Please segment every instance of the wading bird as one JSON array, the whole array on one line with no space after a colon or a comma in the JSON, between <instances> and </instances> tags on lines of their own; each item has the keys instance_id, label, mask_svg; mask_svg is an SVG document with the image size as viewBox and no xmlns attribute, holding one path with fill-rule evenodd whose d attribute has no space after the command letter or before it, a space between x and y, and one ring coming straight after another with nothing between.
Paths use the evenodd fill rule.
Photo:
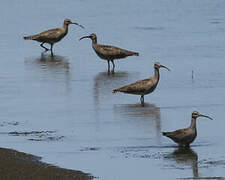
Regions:
<instances>
[{"instance_id":1,"label":"wading bird","mask_svg":"<svg viewBox=\"0 0 225 180\"><path fill-rule=\"evenodd\" d=\"M92 46L94 50L99 57L104 60L107 60L108 64L108 72L110 72L110 60L113 66L112 72L114 72L115 67L114 60L119 59L126 58L124 57L131 56L139 56L139 53L130 51L113 46L106 45L102 45L97 43L97 38L96 34L93 33L88 36L81 37L79 40L81 40L85 38L90 38L92 41Z\"/></svg>"},{"instance_id":2,"label":"wading bird","mask_svg":"<svg viewBox=\"0 0 225 180\"><path fill-rule=\"evenodd\" d=\"M163 136L166 136L173 140L175 142L179 144L179 146L182 146L189 147L190 144L194 141L197 136L196 119L199 117L205 117L209 119L214 120L210 117L205 115L203 115L196 111L193 111L192 116L191 124L188 128L182 129L177 130L172 132L162 132Z\"/></svg>"},{"instance_id":3,"label":"wading bird","mask_svg":"<svg viewBox=\"0 0 225 180\"><path fill-rule=\"evenodd\" d=\"M47 43L51 45L50 51L51 49L51 55L53 55L53 51L52 49L54 44L58 42L67 35L68 31L68 28L69 24L74 24L80 26L81 28L85 28L83 26L78 24L78 23L73 22L69 19L65 19L63 25L64 26L60 28L52 29L48 30L35 35L29 36L24 37L25 40L33 40L37 41L41 43L40 46L46 50L44 51L48 51L49 49L44 46L44 43Z\"/></svg>"},{"instance_id":4,"label":"wading bird","mask_svg":"<svg viewBox=\"0 0 225 180\"><path fill-rule=\"evenodd\" d=\"M146 95L153 92L157 86L158 83L160 78L159 70L160 68L164 68L170 71L170 69L165 66L162 65L158 62L157 61L154 65L154 76L147 79L141 80L126 86L113 90L113 93L121 92L129 94L140 95L141 95L141 98L140 98L142 106L144 106L144 95Z\"/></svg>"}]
</instances>

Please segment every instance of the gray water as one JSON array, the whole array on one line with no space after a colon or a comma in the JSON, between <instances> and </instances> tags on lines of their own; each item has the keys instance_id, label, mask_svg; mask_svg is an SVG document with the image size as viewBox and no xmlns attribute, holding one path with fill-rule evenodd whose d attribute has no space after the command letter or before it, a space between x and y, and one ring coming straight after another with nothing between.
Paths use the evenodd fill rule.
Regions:
<instances>
[{"instance_id":1,"label":"gray water","mask_svg":"<svg viewBox=\"0 0 225 180\"><path fill-rule=\"evenodd\" d=\"M133 179L160 179L199 178L217 179L225 177L225 144L224 140L225 78L225 35L225 2L221 0L157 0L145 0L141 1L133 0L110 1L106 0L91 1L87 0L82 1L38 0L13 0L1 2L0 11L1 32L0 51L1 56L0 63L0 147L11 148L43 157L43 161L58 166L87 172L100 179L108 180ZM99 43L113 45L139 52L140 57L129 57L123 60L116 61L115 75L107 75L107 63L96 56L88 39L80 41L78 39L93 32L97 34ZM141 108L139 96L120 94L112 94L112 90L135 81L153 76L153 64L157 61L170 68L171 72L160 70L161 76L157 89L151 94L145 97L146 106ZM85 30L70 24L68 35L59 43L54 46L55 55L52 59L49 52L44 53L37 42L23 40L23 36L38 33L44 30L62 26L64 18L69 18L85 26ZM215 121L199 118L197 123L198 136L189 150L180 150L175 143L165 137L160 136L162 131L170 131L189 126L191 118L191 113L195 110L213 117Z\"/></svg>"}]
</instances>

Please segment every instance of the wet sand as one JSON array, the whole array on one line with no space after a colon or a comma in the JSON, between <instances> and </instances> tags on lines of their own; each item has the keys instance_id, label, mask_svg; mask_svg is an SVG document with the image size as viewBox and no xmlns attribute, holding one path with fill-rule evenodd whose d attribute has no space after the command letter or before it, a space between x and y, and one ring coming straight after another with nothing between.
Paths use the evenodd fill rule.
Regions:
<instances>
[{"instance_id":1,"label":"wet sand","mask_svg":"<svg viewBox=\"0 0 225 180\"><path fill-rule=\"evenodd\" d=\"M60 168L46 163L43 163L39 160L42 158L21 152L20 152L10 149L0 148L0 179L9 180L16 180L14 179L21 180L89 180L94 178L91 175L84 173L80 171L76 171L67 169Z\"/></svg>"}]
</instances>

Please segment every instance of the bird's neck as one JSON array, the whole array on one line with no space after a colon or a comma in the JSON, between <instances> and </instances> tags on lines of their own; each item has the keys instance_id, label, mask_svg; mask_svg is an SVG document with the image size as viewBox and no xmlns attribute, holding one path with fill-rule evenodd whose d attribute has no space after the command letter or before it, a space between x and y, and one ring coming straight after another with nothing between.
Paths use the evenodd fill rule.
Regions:
<instances>
[{"instance_id":1,"label":"bird's neck","mask_svg":"<svg viewBox=\"0 0 225 180\"><path fill-rule=\"evenodd\" d=\"M196 129L196 118L194 118L192 117L190 128L192 129Z\"/></svg>"},{"instance_id":2,"label":"bird's neck","mask_svg":"<svg viewBox=\"0 0 225 180\"><path fill-rule=\"evenodd\" d=\"M97 38L93 39L92 40L92 44L97 44Z\"/></svg>"},{"instance_id":3,"label":"bird's neck","mask_svg":"<svg viewBox=\"0 0 225 180\"><path fill-rule=\"evenodd\" d=\"M63 29L67 35L68 31L68 24L64 24L63 27Z\"/></svg>"},{"instance_id":4,"label":"bird's neck","mask_svg":"<svg viewBox=\"0 0 225 180\"><path fill-rule=\"evenodd\" d=\"M155 68L154 71L154 76L157 80L158 83L160 77L159 70L160 69Z\"/></svg>"}]
</instances>

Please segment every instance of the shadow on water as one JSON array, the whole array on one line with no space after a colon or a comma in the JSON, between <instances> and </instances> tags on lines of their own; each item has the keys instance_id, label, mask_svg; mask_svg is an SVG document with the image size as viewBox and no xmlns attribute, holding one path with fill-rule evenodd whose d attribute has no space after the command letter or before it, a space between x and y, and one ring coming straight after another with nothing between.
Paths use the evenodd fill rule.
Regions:
<instances>
[{"instance_id":1,"label":"shadow on water","mask_svg":"<svg viewBox=\"0 0 225 180\"><path fill-rule=\"evenodd\" d=\"M114 109L116 112L126 116L133 117L154 117L156 119L160 119L160 108L158 107L154 104L145 103L145 105L144 107L139 103L135 104L128 104L114 105Z\"/></svg>"},{"instance_id":2,"label":"shadow on water","mask_svg":"<svg viewBox=\"0 0 225 180\"><path fill-rule=\"evenodd\" d=\"M94 78L94 85L93 89L94 95L95 104L98 105L101 98L107 98L112 94L112 90L116 88L124 85L128 81L134 77L137 73L119 72L114 73L116 74L108 74L108 72L99 72Z\"/></svg>"},{"instance_id":3,"label":"shadow on water","mask_svg":"<svg viewBox=\"0 0 225 180\"><path fill-rule=\"evenodd\" d=\"M114 74L108 74L108 72L99 72L94 78L93 94L94 104L96 116L97 124L99 123L99 118L101 111L101 104L107 102L105 99L107 99L112 95L112 91L116 86L117 88L117 84L121 84L122 82L127 80L129 77L129 73L125 72L118 72Z\"/></svg>"},{"instance_id":4,"label":"shadow on water","mask_svg":"<svg viewBox=\"0 0 225 180\"><path fill-rule=\"evenodd\" d=\"M53 56L49 55L44 52L42 52L40 57L31 58L27 58L25 62L26 64L33 65L37 65L41 67L41 69L51 70L58 71L64 70L65 72L69 72L69 68L70 68L68 60L66 57L55 55Z\"/></svg>"},{"instance_id":5,"label":"shadow on water","mask_svg":"<svg viewBox=\"0 0 225 180\"><path fill-rule=\"evenodd\" d=\"M144 108L140 103L136 104L128 104L114 105L113 110L114 110L114 114L118 115L118 114L123 116L126 117L139 120L150 120L155 122L155 128L157 133L157 137L160 138L161 136L161 123L160 108L153 104L145 103L145 104Z\"/></svg>"},{"instance_id":6,"label":"shadow on water","mask_svg":"<svg viewBox=\"0 0 225 180\"><path fill-rule=\"evenodd\" d=\"M136 26L133 28L140 31L141 30L154 31L160 31L166 29L163 27L155 27L151 26L153 27L147 26L149 27L144 26L140 27L142 26Z\"/></svg>"}]
</instances>

